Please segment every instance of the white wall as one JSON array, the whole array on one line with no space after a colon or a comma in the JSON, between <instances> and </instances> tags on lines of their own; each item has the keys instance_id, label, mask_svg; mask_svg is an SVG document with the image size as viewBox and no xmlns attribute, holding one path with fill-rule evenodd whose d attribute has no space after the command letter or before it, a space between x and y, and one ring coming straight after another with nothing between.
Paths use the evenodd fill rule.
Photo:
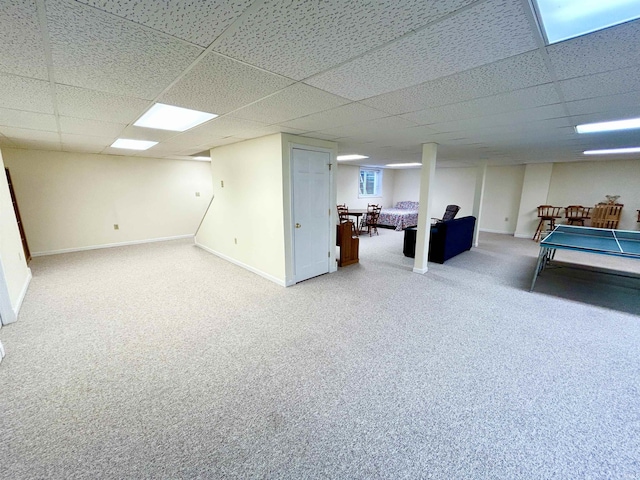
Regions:
<instances>
[{"instance_id":1,"label":"white wall","mask_svg":"<svg viewBox=\"0 0 640 480\"><path fill-rule=\"evenodd\" d=\"M393 205L395 205L401 201L419 201L420 193L420 188L421 168L412 168L408 169L400 169L394 170L395 174L393 189Z\"/></svg>"},{"instance_id":2,"label":"white wall","mask_svg":"<svg viewBox=\"0 0 640 480\"><path fill-rule=\"evenodd\" d=\"M351 165L338 164L338 172L336 180L337 184L337 204L345 204L351 209L366 209L369 203L374 204L381 204L383 208L388 208L394 206L394 182L396 171L391 169L383 169L382 197L373 197L359 198L359 177L360 167Z\"/></svg>"},{"instance_id":3,"label":"white wall","mask_svg":"<svg viewBox=\"0 0 640 480\"><path fill-rule=\"evenodd\" d=\"M516 237L530 238L533 236L538 224L539 220L537 216L537 207L547 203L549 187L553 170L553 164L549 163L543 163L541 164L526 164L525 169L523 185L518 213L518 218L515 235Z\"/></svg>"},{"instance_id":4,"label":"white wall","mask_svg":"<svg viewBox=\"0 0 640 480\"><path fill-rule=\"evenodd\" d=\"M3 323L10 323L16 319L31 278L31 271L27 266L16 218L4 170L3 150L0 154L0 168L1 172L0 179L0 313ZM13 176L11 181L15 182Z\"/></svg>"},{"instance_id":5,"label":"white wall","mask_svg":"<svg viewBox=\"0 0 640 480\"><path fill-rule=\"evenodd\" d=\"M609 161L558 163L554 164L547 200L548 204L565 207L569 205L575 205L592 206L600 202L606 201L605 195L620 195L618 203L624 204L619 229L637 230L640 226L637 222L637 211L640 207L640 159L632 159L625 161Z\"/></svg>"},{"instance_id":6,"label":"white wall","mask_svg":"<svg viewBox=\"0 0 640 480\"><path fill-rule=\"evenodd\" d=\"M210 200L212 189L209 163L203 162L62 152L5 149L5 162L10 170L28 242L33 255L70 251L131 242L139 242L194 234ZM114 230L114 224L118 224L120 229Z\"/></svg>"},{"instance_id":7,"label":"white wall","mask_svg":"<svg viewBox=\"0 0 640 480\"><path fill-rule=\"evenodd\" d=\"M524 165L488 167L487 171L481 215L480 229L487 232L513 234L516 229L521 195L523 186L525 169Z\"/></svg>"},{"instance_id":8,"label":"white wall","mask_svg":"<svg viewBox=\"0 0 640 480\"><path fill-rule=\"evenodd\" d=\"M283 285L286 280L284 226L283 181L281 134L277 134L211 149L211 172L214 188L214 198L196 236L196 243L211 252Z\"/></svg>"},{"instance_id":9,"label":"white wall","mask_svg":"<svg viewBox=\"0 0 640 480\"><path fill-rule=\"evenodd\" d=\"M477 168L469 167L471 168L436 168L435 177L435 190L433 200L433 207L432 214L439 219L444 213L447 205L452 204L460 206L460 210L456 216L459 217L473 215L473 207L476 183L477 172Z\"/></svg>"}]
</instances>

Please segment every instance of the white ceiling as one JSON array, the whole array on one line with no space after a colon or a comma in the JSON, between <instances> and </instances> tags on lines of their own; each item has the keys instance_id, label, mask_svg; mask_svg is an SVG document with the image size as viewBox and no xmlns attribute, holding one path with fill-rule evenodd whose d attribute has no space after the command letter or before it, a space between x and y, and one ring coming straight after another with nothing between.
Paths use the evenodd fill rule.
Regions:
<instances>
[{"instance_id":1,"label":"white ceiling","mask_svg":"<svg viewBox=\"0 0 640 480\"><path fill-rule=\"evenodd\" d=\"M583 149L638 146L639 133L576 135L574 125L640 115L640 20L625 24L551 46L545 47L528 0L203 0L186 2L181 0L0 0L0 145L25 148L180 158L214 147L282 131L339 142L339 152L370 155L367 164L420 161L422 143L437 142L439 165L470 165L481 160L494 165L593 159L582 156ZM221 116L182 134L131 126L155 101L215 113ZM143 153L109 148L118 137L155 140L161 143Z\"/></svg>"}]
</instances>

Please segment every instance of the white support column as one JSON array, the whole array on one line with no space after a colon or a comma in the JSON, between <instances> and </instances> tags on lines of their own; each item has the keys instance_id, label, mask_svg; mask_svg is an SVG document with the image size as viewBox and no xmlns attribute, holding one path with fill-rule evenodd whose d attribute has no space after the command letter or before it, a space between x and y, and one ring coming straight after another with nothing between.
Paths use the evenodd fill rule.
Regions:
<instances>
[{"instance_id":1,"label":"white support column","mask_svg":"<svg viewBox=\"0 0 640 480\"><path fill-rule=\"evenodd\" d=\"M481 213L483 201L486 178L487 166L487 162L483 161L477 168L474 200L473 209L473 215L476 219L473 240L473 246L477 248L479 243L478 241L481 219Z\"/></svg>"},{"instance_id":2,"label":"white support column","mask_svg":"<svg viewBox=\"0 0 640 480\"><path fill-rule=\"evenodd\" d=\"M413 272L423 274L427 272L428 252L430 237L430 226L432 214L432 196L434 189L434 183L437 152L437 144L433 143L423 144L421 178L420 189L418 222L414 265Z\"/></svg>"}]
</instances>

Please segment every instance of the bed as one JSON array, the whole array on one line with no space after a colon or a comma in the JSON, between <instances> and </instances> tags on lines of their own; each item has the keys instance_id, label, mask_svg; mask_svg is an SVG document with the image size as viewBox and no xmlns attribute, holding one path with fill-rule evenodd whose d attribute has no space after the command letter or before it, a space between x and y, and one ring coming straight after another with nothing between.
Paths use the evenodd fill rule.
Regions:
<instances>
[{"instance_id":1,"label":"bed","mask_svg":"<svg viewBox=\"0 0 640 480\"><path fill-rule=\"evenodd\" d=\"M380 213L377 226L379 226L395 228L396 231L404 230L405 228L417 226L418 220L418 210L419 202L409 201L402 201L397 203L394 208L383 208Z\"/></svg>"}]
</instances>

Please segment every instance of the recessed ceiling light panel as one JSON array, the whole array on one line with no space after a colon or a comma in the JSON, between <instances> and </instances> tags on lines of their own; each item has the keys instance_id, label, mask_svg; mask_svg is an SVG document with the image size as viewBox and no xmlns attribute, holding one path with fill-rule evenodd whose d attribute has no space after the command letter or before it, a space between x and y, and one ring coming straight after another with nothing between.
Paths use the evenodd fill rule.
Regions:
<instances>
[{"instance_id":1,"label":"recessed ceiling light panel","mask_svg":"<svg viewBox=\"0 0 640 480\"><path fill-rule=\"evenodd\" d=\"M596 155L617 154L640 153L640 147L631 147L627 148L608 149L594 150L590 150L582 152L586 155Z\"/></svg>"},{"instance_id":2,"label":"recessed ceiling light panel","mask_svg":"<svg viewBox=\"0 0 640 480\"><path fill-rule=\"evenodd\" d=\"M537 14L548 44L551 44L566 40L640 18L640 0L535 0Z\"/></svg>"},{"instance_id":3,"label":"recessed ceiling light panel","mask_svg":"<svg viewBox=\"0 0 640 480\"><path fill-rule=\"evenodd\" d=\"M384 166L391 167L407 167L422 166L422 164L413 162L414 163L397 163L387 164Z\"/></svg>"},{"instance_id":4,"label":"recessed ceiling light panel","mask_svg":"<svg viewBox=\"0 0 640 480\"><path fill-rule=\"evenodd\" d=\"M337 160L341 161L352 160L356 160L370 158L367 156L356 154L348 154L346 155L339 155L337 156Z\"/></svg>"},{"instance_id":5,"label":"recessed ceiling light panel","mask_svg":"<svg viewBox=\"0 0 640 480\"><path fill-rule=\"evenodd\" d=\"M590 133L623 130L640 128L640 118L633 118L631 119L619 120L615 121L603 122L578 125L576 127L577 133Z\"/></svg>"},{"instance_id":6,"label":"recessed ceiling light panel","mask_svg":"<svg viewBox=\"0 0 640 480\"><path fill-rule=\"evenodd\" d=\"M158 103L156 103L139 119L133 124L137 126L164 130L177 131L182 132L201 124L216 117L216 114L208 113L179 107Z\"/></svg>"},{"instance_id":7,"label":"recessed ceiling light panel","mask_svg":"<svg viewBox=\"0 0 640 480\"><path fill-rule=\"evenodd\" d=\"M139 140L129 139L118 139L110 146L114 148L137 150L146 150L157 144L159 142Z\"/></svg>"},{"instance_id":8,"label":"recessed ceiling light panel","mask_svg":"<svg viewBox=\"0 0 640 480\"><path fill-rule=\"evenodd\" d=\"M211 160L210 157L206 156L193 156L192 158L195 160L205 161L209 161Z\"/></svg>"}]
</instances>

